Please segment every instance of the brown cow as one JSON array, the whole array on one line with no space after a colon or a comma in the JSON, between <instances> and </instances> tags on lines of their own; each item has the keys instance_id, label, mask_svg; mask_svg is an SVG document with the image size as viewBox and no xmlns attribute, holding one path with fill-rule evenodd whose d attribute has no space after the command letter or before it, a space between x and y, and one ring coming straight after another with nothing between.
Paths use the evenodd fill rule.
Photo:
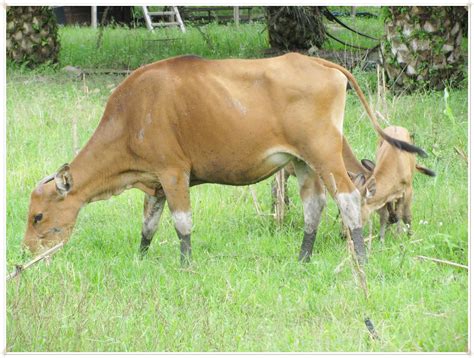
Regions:
<instances>
[{"instance_id":1,"label":"brown cow","mask_svg":"<svg viewBox=\"0 0 474 358\"><path fill-rule=\"evenodd\" d=\"M303 251L313 243L325 199L322 182L329 188L340 209L344 223L349 228L359 260L365 263L366 257L361 227L360 194L348 176L342 158L342 133L347 80L356 91L377 133L392 144L409 151L425 154L419 147L386 136L370 109L354 77L344 68L328 61L291 53L276 58L249 60L208 60L193 56L183 56L157 62L137 69L120 84L109 98L99 126L85 146L69 165L65 165L54 175L43 180L32 192L24 243L33 253L69 239L79 211L87 203L108 198L130 188L138 188L153 198L147 200L144 223L145 232L141 247L145 250L167 199L181 246L181 261L187 262L191 254L190 234L192 226L189 188L194 185L208 183L246 185L262 181L293 160L303 202L305 227ZM301 257L308 257L311 252L302 252Z\"/></svg>"},{"instance_id":2,"label":"brown cow","mask_svg":"<svg viewBox=\"0 0 474 358\"><path fill-rule=\"evenodd\" d=\"M362 194L362 222L365 223L372 212L377 211L380 217L380 240L384 241L386 227L390 224L397 223L401 218L408 227L408 234L411 235L411 207L413 195L413 176L416 170L428 176L435 176L436 174L431 170L416 164L416 159L414 155L409 153L398 150L382 139L378 145L376 156L376 164L371 161L366 159L362 160L362 164L370 171L370 177L363 174L349 174L353 179L356 186ZM408 142L412 142L409 132L404 127L392 126L384 129L384 132L394 138Z\"/></svg>"}]
</instances>

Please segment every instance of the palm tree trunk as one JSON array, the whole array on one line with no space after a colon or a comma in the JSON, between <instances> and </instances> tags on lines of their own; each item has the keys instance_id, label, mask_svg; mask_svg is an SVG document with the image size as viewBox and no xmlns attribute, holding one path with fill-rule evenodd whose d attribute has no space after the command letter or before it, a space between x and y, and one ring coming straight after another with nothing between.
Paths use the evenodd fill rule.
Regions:
<instances>
[{"instance_id":1,"label":"palm tree trunk","mask_svg":"<svg viewBox=\"0 0 474 358\"><path fill-rule=\"evenodd\" d=\"M395 91L412 91L420 88L441 89L445 87L448 80L454 86L462 77L463 73L462 68L464 60L461 54L462 26L463 18L466 14L464 7L449 6L445 7L387 7L386 12L386 18L385 23L386 35L382 45L383 62L386 74Z\"/></svg>"}]
</instances>

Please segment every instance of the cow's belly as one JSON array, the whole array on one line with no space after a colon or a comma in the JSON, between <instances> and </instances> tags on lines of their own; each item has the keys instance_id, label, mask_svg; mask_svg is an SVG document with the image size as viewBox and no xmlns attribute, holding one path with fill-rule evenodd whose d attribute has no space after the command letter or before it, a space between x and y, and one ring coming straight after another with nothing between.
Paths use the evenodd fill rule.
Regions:
<instances>
[{"instance_id":1,"label":"cow's belly","mask_svg":"<svg viewBox=\"0 0 474 358\"><path fill-rule=\"evenodd\" d=\"M192 176L197 179L204 182L234 185L247 185L255 183L265 179L290 162L295 157L287 151L282 151L270 149L260 154L255 154L245 157L235 156L231 158L207 157L207 160L197 164L193 164Z\"/></svg>"}]
</instances>

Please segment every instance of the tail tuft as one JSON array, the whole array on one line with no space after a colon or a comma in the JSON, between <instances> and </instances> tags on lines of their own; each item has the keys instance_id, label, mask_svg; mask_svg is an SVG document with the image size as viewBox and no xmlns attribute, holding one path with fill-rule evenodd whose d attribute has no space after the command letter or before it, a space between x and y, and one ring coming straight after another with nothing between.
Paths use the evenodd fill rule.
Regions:
<instances>
[{"instance_id":1,"label":"tail tuft","mask_svg":"<svg viewBox=\"0 0 474 358\"><path fill-rule=\"evenodd\" d=\"M419 155L425 159L428 155L423 149L404 141L398 140L388 136L384 136L385 141L386 140L392 145L404 151L410 152L411 153L415 153Z\"/></svg>"},{"instance_id":2,"label":"tail tuft","mask_svg":"<svg viewBox=\"0 0 474 358\"><path fill-rule=\"evenodd\" d=\"M430 169L427 168L419 165L417 163L416 168L419 172L423 174L431 177L435 177L436 175L436 173Z\"/></svg>"}]
</instances>

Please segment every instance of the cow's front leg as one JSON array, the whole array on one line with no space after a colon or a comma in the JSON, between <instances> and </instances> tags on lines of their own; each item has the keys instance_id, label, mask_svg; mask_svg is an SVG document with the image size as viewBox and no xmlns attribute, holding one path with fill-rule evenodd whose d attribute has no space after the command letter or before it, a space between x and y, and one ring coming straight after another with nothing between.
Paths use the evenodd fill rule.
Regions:
<instances>
[{"instance_id":1,"label":"cow's front leg","mask_svg":"<svg viewBox=\"0 0 474 358\"><path fill-rule=\"evenodd\" d=\"M142 256L145 255L148 250L154 235L156 233L163 210L166 199L164 195L158 196L152 196L145 193L144 207L143 220L141 236L140 252Z\"/></svg>"},{"instance_id":2,"label":"cow's front leg","mask_svg":"<svg viewBox=\"0 0 474 358\"><path fill-rule=\"evenodd\" d=\"M181 263L183 266L189 264L191 260L191 237L192 221L189 188L189 175L187 172L180 170L171 170L160 176L160 181L166 196L176 231L180 241L180 251Z\"/></svg>"},{"instance_id":3,"label":"cow's front leg","mask_svg":"<svg viewBox=\"0 0 474 358\"><path fill-rule=\"evenodd\" d=\"M309 262L313 249L318 227L320 222L321 214L326 204L325 192L319 177L307 164L301 161L295 161L294 165L295 169L295 173L297 177L300 190L300 195L303 203L304 219L304 235L299 256L299 260L303 262Z\"/></svg>"}]
</instances>

